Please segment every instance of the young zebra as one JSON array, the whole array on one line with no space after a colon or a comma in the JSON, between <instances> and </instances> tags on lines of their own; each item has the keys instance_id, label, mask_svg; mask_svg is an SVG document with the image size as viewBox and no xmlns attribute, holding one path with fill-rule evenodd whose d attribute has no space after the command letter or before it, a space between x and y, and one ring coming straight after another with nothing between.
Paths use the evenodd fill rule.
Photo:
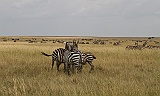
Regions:
<instances>
[{"instance_id":1,"label":"young zebra","mask_svg":"<svg viewBox=\"0 0 160 96\"><path fill-rule=\"evenodd\" d=\"M53 52L51 55L49 55L43 52L40 53L43 55L48 56L52 56L52 68L50 69L53 69L54 63L54 61L56 61L57 69L57 71L59 71L59 67L61 63L64 63L63 59L63 55L66 50L62 48L58 48L60 49L57 49L54 51Z\"/></svg>"}]
</instances>

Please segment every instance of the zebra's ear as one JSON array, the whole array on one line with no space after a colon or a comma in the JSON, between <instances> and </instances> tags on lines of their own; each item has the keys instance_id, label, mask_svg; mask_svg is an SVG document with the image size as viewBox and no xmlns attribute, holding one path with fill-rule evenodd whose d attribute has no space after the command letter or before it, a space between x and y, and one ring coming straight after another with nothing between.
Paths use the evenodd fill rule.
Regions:
<instances>
[{"instance_id":1,"label":"zebra's ear","mask_svg":"<svg viewBox=\"0 0 160 96\"><path fill-rule=\"evenodd\" d=\"M78 46L79 40L78 40L75 45L78 49Z\"/></svg>"},{"instance_id":2,"label":"zebra's ear","mask_svg":"<svg viewBox=\"0 0 160 96\"><path fill-rule=\"evenodd\" d=\"M72 43L74 44L72 45L76 44L76 40L74 39Z\"/></svg>"},{"instance_id":3,"label":"zebra's ear","mask_svg":"<svg viewBox=\"0 0 160 96\"><path fill-rule=\"evenodd\" d=\"M69 49L68 48L67 42L63 43L65 44L65 49Z\"/></svg>"},{"instance_id":4,"label":"zebra's ear","mask_svg":"<svg viewBox=\"0 0 160 96\"><path fill-rule=\"evenodd\" d=\"M71 46L70 43L66 42L65 45L65 49L69 50L70 51L71 50Z\"/></svg>"},{"instance_id":5,"label":"zebra's ear","mask_svg":"<svg viewBox=\"0 0 160 96\"><path fill-rule=\"evenodd\" d=\"M79 41L78 39L77 44L78 46Z\"/></svg>"}]
</instances>

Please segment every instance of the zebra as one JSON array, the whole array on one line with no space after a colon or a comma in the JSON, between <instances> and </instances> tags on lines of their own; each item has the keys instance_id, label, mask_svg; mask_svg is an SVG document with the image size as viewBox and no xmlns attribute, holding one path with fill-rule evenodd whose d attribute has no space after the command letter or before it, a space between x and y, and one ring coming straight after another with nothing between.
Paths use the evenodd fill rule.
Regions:
<instances>
[{"instance_id":1,"label":"zebra","mask_svg":"<svg viewBox=\"0 0 160 96\"><path fill-rule=\"evenodd\" d=\"M78 51L78 42L77 44L74 40L73 43L73 44L68 43L70 42L66 42L65 47L66 51L64 53L64 57L63 55L64 59L63 57L65 66L65 72L69 73L67 74L70 75L70 69L71 69L70 65L72 65L72 72L75 70L73 70L75 66L76 68L78 73L82 73L82 55L80 51Z\"/></svg>"},{"instance_id":2,"label":"zebra","mask_svg":"<svg viewBox=\"0 0 160 96\"><path fill-rule=\"evenodd\" d=\"M89 52L83 53L82 51L78 50L78 41L77 44L74 40L73 43L73 45L71 47L71 51L80 53L82 57L82 63L81 61L82 65L85 65L88 61L88 63L91 67L91 71L90 69L89 74L93 69L94 71L94 65L92 63L93 60L97 58ZM72 69L73 71L73 68Z\"/></svg>"},{"instance_id":3,"label":"zebra","mask_svg":"<svg viewBox=\"0 0 160 96\"><path fill-rule=\"evenodd\" d=\"M49 57L50 56L52 56L52 66L51 70L53 70L54 62L55 61L56 61L57 69L57 71L59 71L59 67L61 63L64 63L63 56L63 55L66 50L62 48L59 48L54 51L53 52L51 55L47 54L43 52L41 52L41 54Z\"/></svg>"},{"instance_id":4,"label":"zebra","mask_svg":"<svg viewBox=\"0 0 160 96\"><path fill-rule=\"evenodd\" d=\"M78 50L78 42L73 41L73 44L68 43L70 44L66 44L66 48L69 48L67 49L72 51L70 52L74 52L79 53L80 56L81 54L81 60L82 58L81 62L82 60L81 64L84 65L87 63L91 66L91 71L90 69L89 74L93 69L94 71L94 65L92 63L93 60L97 58L89 52L83 53L82 51ZM74 66L72 66L72 71L74 71ZM81 67L82 69L82 66Z\"/></svg>"},{"instance_id":5,"label":"zebra","mask_svg":"<svg viewBox=\"0 0 160 96\"><path fill-rule=\"evenodd\" d=\"M77 43L74 39L72 46L71 44L71 50L70 48L71 51L79 53L81 56L82 60L81 64L82 62L82 65L85 65L88 61L88 63L91 67L91 71L90 69L89 74L93 69L94 71L94 65L92 63L93 60L97 58L89 52L83 53L82 51L78 50L78 41ZM74 70L74 68L71 69ZM72 67L73 67L73 66L72 65Z\"/></svg>"},{"instance_id":6,"label":"zebra","mask_svg":"<svg viewBox=\"0 0 160 96\"><path fill-rule=\"evenodd\" d=\"M65 50L64 57L65 64L64 62L65 66L65 69L64 69L66 73L67 71L69 76L71 74L69 73L71 69L70 65L71 66L72 64L72 72L74 72L74 67L76 67L78 73L81 73L82 72L81 68L82 70L82 65L81 61L82 63L81 59L82 61L80 53L76 52L72 52L67 50L66 52Z\"/></svg>"}]
</instances>

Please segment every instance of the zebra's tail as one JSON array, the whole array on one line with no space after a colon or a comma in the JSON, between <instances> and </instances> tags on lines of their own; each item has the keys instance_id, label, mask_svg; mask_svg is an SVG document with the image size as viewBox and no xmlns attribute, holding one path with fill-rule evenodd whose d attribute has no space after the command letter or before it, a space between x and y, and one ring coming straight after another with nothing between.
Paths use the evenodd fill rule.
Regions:
<instances>
[{"instance_id":1,"label":"zebra's tail","mask_svg":"<svg viewBox=\"0 0 160 96\"><path fill-rule=\"evenodd\" d=\"M48 54L47 54L43 52L41 52L41 55L44 55L50 57L48 56L53 56Z\"/></svg>"}]
</instances>

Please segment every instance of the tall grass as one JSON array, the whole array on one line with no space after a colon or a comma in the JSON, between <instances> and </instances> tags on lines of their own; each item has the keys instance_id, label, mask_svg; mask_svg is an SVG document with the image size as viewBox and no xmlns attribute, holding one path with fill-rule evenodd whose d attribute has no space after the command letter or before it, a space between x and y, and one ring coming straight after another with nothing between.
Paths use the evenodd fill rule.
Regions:
<instances>
[{"instance_id":1,"label":"tall grass","mask_svg":"<svg viewBox=\"0 0 160 96\"><path fill-rule=\"evenodd\" d=\"M146 49L141 51L137 50L125 50L125 48L116 46L116 47L104 45L79 45L79 49L85 52L91 51L97 58L93 63L96 69L91 73L89 73L90 67L89 65L85 65L83 69L83 74L72 74L70 77L63 73L63 63L61 66L61 71L59 72L56 71L56 67L54 65L54 70L51 70L51 58L42 56L39 52L43 51L51 54L53 50L60 47L64 47L64 44L33 44L19 43L15 44L9 43L11 44L4 44L0 46L0 78L0 96L61 96L159 96L160 94L160 50L148 50Z\"/></svg>"}]
</instances>

